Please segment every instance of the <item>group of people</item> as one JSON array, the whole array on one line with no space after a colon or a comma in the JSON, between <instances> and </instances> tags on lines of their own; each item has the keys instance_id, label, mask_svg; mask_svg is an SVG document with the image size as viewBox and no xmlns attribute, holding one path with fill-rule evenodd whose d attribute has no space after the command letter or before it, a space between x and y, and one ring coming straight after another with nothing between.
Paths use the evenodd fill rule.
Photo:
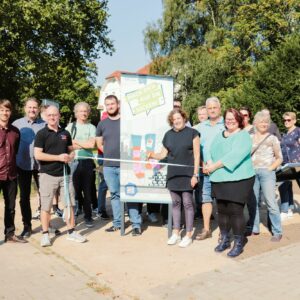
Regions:
<instances>
[{"instance_id":1,"label":"group of people","mask_svg":"<svg viewBox=\"0 0 300 300\"><path fill-rule=\"evenodd\" d=\"M161 151L157 153L148 153L148 159L167 159L168 164L166 187L169 191L172 199L173 225L173 233L167 243L185 248L193 242L194 217L201 213L203 217L203 230L195 235L195 240L203 240L213 236L210 225L213 209L213 201L216 200L220 233L215 252L222 252L229 248L228 256L234 257L242 253L247 235L258 235L260 222L259 213L260 202L263 198L268 210L269 227L272 234L271 241L278 242L282 236L281 222L293 215L293 192L291 182L286 181L279 186L281 205L280 209L275 196L276 182L275 170L283 163L300 161L300 130L296 125L296 113L288 112L283 115L287 133L281 136L277 127L271 120L268 109L257 112L251 125L251 112L246 106L239 109L227 109L222 117L219 98L211 97L206 100L206 104L197 109L199 123L192 128L186 115L178 102L168 116L169 130L163 138ZM100 217L107 219L105 204L106 190L110 192L112 212L112 226L106 229L107 232L115 232L121 229L120 178L120 103L116 96L110 95L105 98L106 117L99 122L97 128L89 122L90 106L85 102L77 103L74 108L75 121L69 124L65 129L60 126L60 114L58 108L51 105L44 110L44 121L39 116L39 101L32 97L26 100L24 108L25 116L10 124L12 106L9 100L0 100L0 188L3 192L5 203L5 241L25 243L32 233L30 195L31 182L33 177L39 190L39 203L42 228L41 246L51 246L50 234L54 229L50 225L51 207L57 210L57 198L61 199L64 209L63 217L68 227L67 240L84 243L87 239L75 230L75 204L77 209L83 208L85 226L93 228L92 212L96 197L95 178L94 147L98 148L104 175L99 185L97 211ZM136 203L127 203L128 214L132 225L132 236L139 236L142 232L141 206ZM17 185L19 185L21 214L24 227L20 237L15 234L14 220ZM183 207L185 215L185 236L181 238L181 215ZM155 214L151 212L151 205L147 205L151 221L156 221ZM248 207L249 217L247 223L244 214L244 206ZM231 248L231 231L233 235L234 244Z\"/></svg>"},{"instance_id":2,"label":"group of people","mask_svg":"<svg viewBox=\"0 0 300 300\"><path fill-rule=\"evenodd\" d=\"M5 237L5 242L26 243L32 232L32 213L30 199L32 177L38 189L40 218L42 227L41 247L51 246L50 233L60 234L59 230L50 226L52 206L56 215L62 216L67 224L68 230L67 239L77 242L85 242L86 238L75 231L75 220L76 212L83 208L85 226L89 228L93 226L92 212L96 194L95 181L95 167L93 151L97 145L103 156L107 156L118 161L104 161L103 168L104 177L100 184L96 209L99 217L108 220L105 204L106 190L110 189L111 201L113 213L113 225L105 231L112 232L119 230L121 225L121 214L119 177L120 139L120 125L119 100L113 95L105 99L107 118L98 123L97 128L89 122L90 107L88 103L84 102L77 103L74 108L75 121L63 129L60 125L60 116L59 109L55 106L43 107L43 119L39 117L40 109L40 102L34 96L26 99L24 107L25 117L15 120L11 125L12 103L6 99L0 100L0 136L1 140L0 149L1 153L0 170L0 185L5 201L4 231ZM141 218L138 204L128 204L128 210L133 226L132 235L141 235ZM16 235L14 222L15 206L18 184L20 191L20 205L24 229L20 235ZM56 201L59 197L64 207L63 216Z\"/></svg>"},{"instance_id":3,"label":"group of people","mask_svg":"<svg viewBox=\"0 0 300 300\"><path fill-rule=\"evenodd\" d=\"M212 237L210 225L213 207L212 202L216 200L220 233L215 252L222 252L229 248L228 257L235 257L241 254L247 240L246 236L260 234L260 202L264 200L268 211L268 226L272 234L271 242L279 242L282 237L282 229L281 222L293 215L293 198L292 183L288 181L283 182L279 187L281 202L281 210L276 199L276 170L282 163L293 162L300 162L300 128L296 127L296 114L292 112L283 113L284 124L288 131L281 137L277 126L271 120L269 110L265 109L255 114L253 125L250 123L251 115L249 108L243 107L238 110L233 108L227 109L222 117L219 98L211 97L206 100L206 106L199 107L197 112L200 123L192 128L188 128L186 114L179 107L175 107L170 113L168 118L171 128L164 136L162 149L160 153L150 153L148 158L161 159L167 157L169 163L186 165L185 168L170 165L168 169L167 184L173 203L173 233L168 242L169 246L177 244L181 247L186 247L192 243L192 234L194 210L192 194L194 187L199 186L196 190L196 211L201 205L203 218L203 230L195 236L195 240L203 240ZM185 210L186 234L181 240L180 230L181 202ZM246 223L244 211L246 205L248 209L249 218ZM234 244L231 248L231 231L233 235ZM199 166L199 141L200 143L200 169Z\"/></svg>"}]
</instances>

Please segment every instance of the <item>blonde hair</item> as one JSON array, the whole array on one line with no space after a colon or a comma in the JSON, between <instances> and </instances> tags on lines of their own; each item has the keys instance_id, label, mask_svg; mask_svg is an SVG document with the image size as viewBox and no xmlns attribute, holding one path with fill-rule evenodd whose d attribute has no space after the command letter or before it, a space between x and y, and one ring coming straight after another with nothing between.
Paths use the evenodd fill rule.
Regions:
<instances>
[{"instance_id":1,"label":"blonde hair","mask_svg":"<svg viewBox=\"0 0 300 300\"><path fill-rule=\"evenodd\" d=\"M29 97L25 99L24 107L25 105L26 107L26 105L29 101L33 101L34 102L39 106L40 106L40 102L37 98L33 97Z\"/></svg>"},{"instance_id":2,"label":"blonde hair","mask_svg":"<svg viewBox=\"0 0 300 300\"><path fill-rule=\"evenodd\" d=\"M294 120L296 120L296 113L292 112L286 112L283 114L283 118L288 116L289 117Z\"/></svg>"},{"instance_id":3,"label":"blonde hair","mask_svg":"<svg viewBox=\"0 0 300 300\"><path fill-rule=\"evenodd\" d=\"M197 112L198 114L200 110L204 110L205 109L206 111L206 106L200 106L198 107L197 108Z\"/></svg>"}]
</instances>

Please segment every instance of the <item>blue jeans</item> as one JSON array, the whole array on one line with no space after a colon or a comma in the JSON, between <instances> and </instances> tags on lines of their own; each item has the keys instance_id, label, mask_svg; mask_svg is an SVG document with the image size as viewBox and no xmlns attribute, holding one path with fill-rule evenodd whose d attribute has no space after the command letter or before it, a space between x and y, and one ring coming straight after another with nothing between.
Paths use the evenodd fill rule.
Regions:
<instances>
[{"instance_id":1,"label":"blue jeans","mask_svg":"<svg viewBox=\"0 0 300 300\"><path fill-rule=\"evenodd\" d=\"M129 217L132 224L132 228L134 229L136 228L140 229L141 227L141 216L139 212L139 203L133 203L127 202L127 205Z\"/></svg>"},{"instance_id":2,"label":"blue jeans","mask_svg":"<svg viewBox=\"0 0 300 300\"><path fill-rule=\"evenodd\" d=\"M105 180L111 195L111 203L113 215L113 226L117 227L121 227L121 215L120 192L120 167L104 167L103 170ZM127 203L128 210L130 219L133 228L141 228L141 216L138 209L138 203Z\"/></svg>"},{"instance_id":3,"label":"blue jeans","mask_svg":"<svg viewBox=\"0 0 300 300\"><path fill-rule=\"evenodd\" d=\"M99 173L99 177L101 180L99 184L98 191L98 213L102 213L106 212L106 196L108 188L105 180L102 173L100 171Z\"/></svg>"},{"instance_id":4,"label":"blue jeans","mask_svg":"<svg viewBox=\"0 0 300 300\"><path fill-rule=\"evenodd\" d=\"M279 186L279 190L281 202L281 212L287 213L289 209L294 209L293 191L292 186L292 181L285 181Z\"/></svg>"},{"instance_id":5,"label":"blue jeans","mask_svg":"<svg viewBox=\"0 0 300 300\"><path fill-rule=\"evenodd\" d=\"M282 230L281 223L279 206L278 205L275 198L275 189L276 179L275 172L267 169L256 169L256 173L254 187L254 191L255 199L249 203L249 210L250 220L254 220L253 223L253 227L252 231L258 233L260 232L259 226L260 222L259 210L259 206L260 188L264 196L268 210L268 214L271 224L271 230L274 236L282 234Z\"/></svg>"},{"instance_id":6,"label":"blue jeans","mask_svg":"<svg viewBox=\"0 0 300 300\"><path fill-rule=\"evenodd\" d=\"M210 176L204 175L203 178L202 196L202 203L212 203L213 201L211 194L211 183L209 177Z\"/></svg>"},{"instance_id":7,"label":"blue jeans","mask_svg":"<svg viewBox=\"0 0 300 300\"><path fill-rule=\"evenodd\" d=\"M113 215L113 226L121 228L121 214L120 193L120 168L118 167L104 167L103 170L105 180L111 195L111 203Z\"/></svg>"}]
</instances>

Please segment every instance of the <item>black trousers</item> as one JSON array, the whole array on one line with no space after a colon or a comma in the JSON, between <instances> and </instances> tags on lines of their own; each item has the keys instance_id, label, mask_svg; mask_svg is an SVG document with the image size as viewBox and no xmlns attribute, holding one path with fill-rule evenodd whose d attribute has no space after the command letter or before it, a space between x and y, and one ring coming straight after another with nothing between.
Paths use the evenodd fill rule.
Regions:
<instances>
[{"instance_id":1,"label":"black trousers","mask_svg":"<svg viewBox=\"0 0 300 300\"><path fill-rule=\"evenodd\" d=\"M14 180L6 180L4 181L0 180L0 192L3 191L4 203L5 203L4 216L4 232L5 236L9 236L14 235L15 229L14 221L15 213L15 207L17 192L17 179L12 179Z\"/></svg>"},{"instance_id":2,"label":"black trousers","mask_svg":"<svg viewBox=\"0 0 300 300\"><path fill-rule=\"evenodd\" d=\"M75 197L77 201L83 199L83 204L84 218L89 221L92 217L92 210L91 206L93 189L92 184L96 184L92 181L95 180L94 170L95 166L92 160L87 159L85 160L80 160L76 169L73 175L73 181L75 192ZM83 193L83 198L81 197Z\"/></svg>"},{"instance_id":3,"label":"black trousers","mask_svg":"<svg viewBox=\"0 0 300 300\"><path fill-rule=\"evenodd\" d=\"M98 207L98 201L96 185L96 174L94 170L93 172L93 177L91 181L92 189L92 205L93 209L97 209Z\"/></svg>"},{"instance_id":4,"label":"black trousers","mask_svg":"<svg viewBox=\"0 0 300 300\"><path fill-rule=\"evenodd\" d=\"M218 223L221 233L224 232L229 233L230 229L232 229L233 234L236 235L241 236L239 235L244 235L245 227L245 219L243 211L244 209L244 203L231 202L231 201L217 199L218 219Z\"/></svg>"},{"instance_id":5,"label":"black trousers","mask_svg":"<svg viewBox=\"0 0 300 300\"><path fill-rule=\"evenodd\" d=\"M33 177L37 187L37 190L39 190L39 186L38 171L36 170L24 170L20 168L18 168L18 183L20 191L20 205L22 217L23 225L24 223L24 228L28 228L31 227L32 212L31 210L30 197L31 189L32 177Z\"/></svg>"}]
</instances>

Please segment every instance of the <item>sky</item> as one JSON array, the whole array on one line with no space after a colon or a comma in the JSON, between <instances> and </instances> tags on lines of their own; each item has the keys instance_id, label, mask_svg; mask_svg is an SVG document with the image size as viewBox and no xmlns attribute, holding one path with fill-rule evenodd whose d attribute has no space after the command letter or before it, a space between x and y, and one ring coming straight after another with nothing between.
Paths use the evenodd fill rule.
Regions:
<instances>
[{"instance_id":1,"label":"sky","mask_svg":"<svg viewBox=\"0 0 300 300\"><path fill-rule=\"evenodd\" d=\"M109 37L113 42L115 49L115 51L111 57L102 53L100 59L96 61L98 69L97 86L101 85L105 82L105 77L109 75L116 70L134 72L150 62L150 57L145 50L143 41L144 39L143 32L147 25L157 21L162 15L162 0L108 0L108 12L110 16L107 23L108 27L111 31Z\"/></svg>"}]
</instances>

